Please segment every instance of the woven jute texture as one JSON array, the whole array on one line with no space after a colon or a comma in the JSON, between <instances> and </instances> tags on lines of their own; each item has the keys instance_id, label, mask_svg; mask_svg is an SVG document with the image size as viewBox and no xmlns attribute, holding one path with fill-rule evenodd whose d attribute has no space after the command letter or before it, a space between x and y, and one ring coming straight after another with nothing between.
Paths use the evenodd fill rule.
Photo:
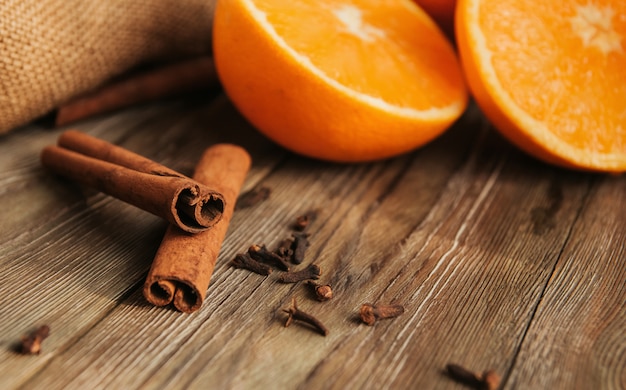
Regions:
<instances>
[{"instance_id":1,"label":"woven jute texture","mask_svg":"<svg viewBox=\"0 0 626 390\"><path fill-rule=\"evenodd\" d=\"M0 133L6 132L52 110L70 98L93 88L133 67L146 62L209 53L211 49L211 35L214 0L0 0Z\"/></svg>"}]
</instances>

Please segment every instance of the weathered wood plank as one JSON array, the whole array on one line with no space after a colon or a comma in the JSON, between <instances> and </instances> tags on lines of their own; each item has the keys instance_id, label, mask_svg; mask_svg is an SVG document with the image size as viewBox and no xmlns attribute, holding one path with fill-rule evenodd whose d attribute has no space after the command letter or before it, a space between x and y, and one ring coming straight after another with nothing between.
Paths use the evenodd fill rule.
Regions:
<instances>
[{"instance_id":1,"label":"weathered wood plank","mask_svg":"<svg viewBox=\"0 0 626 390\"><path fill-rule=\"evenodd\" d=\"M476 160L470 162L450 180L448 189L425 220L403 243L402 254L382 270L386 275L375 275L369 284L377 289L370 294L375 300L399 302L407 305L406 317L376 328L370 335L350 338L315 368L317 373L308 379L313 386L328 385L375 388L387 386L400 387L410 384L418 388L428 388L437 385L455 387L440 373L447 362L457 362L478 370L493 368L502 373L506 371L515 354L542 288L550 274L570 225L586 191L586 183L575 176L560 180L564 198L555 214L560 222L542 237L537 237L533 230L532 211L551 202L547 194L551 182L558 180L559 173L551 169L524 176L525 169L518 160L506 160L511 151L496 151L502 144L475 148ZM335 361L344 361L342 366L335 365ZM387 283L377 281L382 276ZM343 367L356 367L348 371Z\"/></svg>"},{"instance_id":2,"label":"weathered wood plank","mask_svg":"<svg viewBox=\"0 0 626 390\"><path fill-rule=\"evenodd\" d=\"M624 239L623 212L610 214L624 197L624 178L598 180L596 176L551 168L525 157L488 129L477 111L470 111L451 132L421 150L383 162L348 165L325 163L291 155L257 134L223 98L154 105L84 123L86 130L189 174L202 149L214 142L239 142L253 154L253 167L243 189L269 185L273 193L265 203L235 212L203 308L192 316L146 304L139 290L165 226L160 220L100 194L71 192L72 184L50 176L38 167L38 151L59 134L29 128L1 147L9 149L23 142L33 142L16 153L0 153L1 201L20 208L15 192L36 205L25 216L45 215L41 221L21 220L12 212L0 229L0 292L0 340L6 346L41 321L51 324L52 332L40 357L17 356L7 348L0 352L0 366L0 387L97 388L245 388L256 387L459 388L440 371L451 360L477 370L494 367L505 379L506 387L556 386L567 381L587 358L596 356L596 363L583 373L594 378L584 384L609 384L623 382L624 310ZM294 217L315 207L320 215L311 228L311 243L305 263L313 261L323 269L321 281L333 285L335 299L322 303L315 301L306 286L278 284L276 272L267 278L229 267L228 260L254 243L272 247L289 234ZM404 316L368 327L358 321L358 309L363 302L395 302L407 307ZM295 295L301 308L319 317L331 331L326 338L296 324L285 330L286 309ZM596 341L557 369L566 340L555 337L548 328L558 318L566 334ZM551 372L544 379L526 378L541 367ZM574 260L591 254L599 256L581 265ZM593 313L588 320L577 320L582 313Z\"/></svg>"},{"instance_id":3,"label":"weathered wood plank","mask_svg":"<svg viewBox=\"0 0 626 390\"><path fill-rule=\"evenodd\" d=\"M572 231L536 312L535 317L527 333L509 382L515 388L626 389L626 232L624 228L626 221L626 182L623 177L597 178Z\"/></svg>"}]
</instances>

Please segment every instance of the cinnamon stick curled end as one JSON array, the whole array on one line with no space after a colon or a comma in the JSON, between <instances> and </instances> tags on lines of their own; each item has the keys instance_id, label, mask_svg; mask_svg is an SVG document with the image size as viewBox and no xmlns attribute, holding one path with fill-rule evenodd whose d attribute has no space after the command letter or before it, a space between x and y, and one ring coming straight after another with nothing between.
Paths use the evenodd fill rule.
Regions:
<instances>
[{"instance_id":1,"label":"cinnamon stick curled end","mask_svg":"<svg viewBox=\"0 0 626 390\"><path fill-rule=\"evenodd\" d=\"M192 233L197 233L213 226L221 219L225 206L223 196L217 192L211 191L202 191L198 185L192 185L182 189L174 200L173 210L172 214L175 220L174 223L186 231Z\"/></svg>"},{"instance_id":2,"label":"cinnamon stick curled end","mask_svg":"<svg viewBox=\"0 0 626 390\"><path fill-rule=\"evenodd\" d=\"M183 312L190 313L199 309L202 304L204 295L197 290L193 280L181 281L163 279L153 281L148 287L150 292L143 292L155 306L164 306L173 303L174 307Z\"/></svg>"}]
</instances>

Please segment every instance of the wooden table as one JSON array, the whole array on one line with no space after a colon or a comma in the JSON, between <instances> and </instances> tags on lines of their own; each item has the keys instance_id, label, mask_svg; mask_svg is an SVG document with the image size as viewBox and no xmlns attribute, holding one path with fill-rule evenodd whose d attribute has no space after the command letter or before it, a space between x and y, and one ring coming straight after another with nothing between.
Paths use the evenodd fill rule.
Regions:
<instances>
[{"instance_id":1,"label":"wooden table","mask_svg":"<svg viewBox=\"0 0 626 390\"><path fill-rule=\"evenodd\" d=\"M106 139L189 175L204 148L218 142L233 142L248 148L254 163L242 190L271 187L269 200L235 212L202 309L192 315L148 304L140 291L166 226L161 219L95 191L82 188L41 168L38 155L43 146L54 143L63 129L52 130L35 124L0 138L0 200L3 207L0 231L0 388L92 389L153 388L361 388L466 389L443 373L447 363L454 362L476 371L493 368L501 377L504 389L613 389L626 388L626 177L573 172L545 165L521 153L501 138L473 108L454 127L435 142L410 154L377 163L343 165L317 161L293 155L264 138L242 119L224 96L219 96L165 101L83 121L75 128ZM230 267L229 261L252 244L275 245L290 234L293 219L312 208L320 211L313 225L305 263L317 263L323 270L321 282L331 284L336 297L327 302L317 302L305 284L278 284L275 273L266 277ZM405 314L367 326L360 322L357 312L364 302L402 304ZM297 297L300 308L318 317L330 329L326 338L299 323L283 327L292 297ZM39 355L27 356L14 352L21 336L44 323L52 329Z\"/></svg>"}]
</instances>

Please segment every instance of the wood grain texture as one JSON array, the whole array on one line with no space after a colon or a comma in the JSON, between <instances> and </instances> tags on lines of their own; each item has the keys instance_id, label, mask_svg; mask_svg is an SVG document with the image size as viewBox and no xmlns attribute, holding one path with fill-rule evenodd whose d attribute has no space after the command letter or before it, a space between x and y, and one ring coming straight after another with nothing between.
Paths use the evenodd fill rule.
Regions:
<instances>
[{"instance_id":1,"label":"wood grain texture","mask_svg":"<svg viewBox=\"0 0 626 390\"><path fill-rule=\"evenodd\" d=\"M623 203L626 198L626 183L622 178L604 177L595 179L594 184L577 218L557 263L552 277L546 287L517 359L516 369L511 372L511 384L515 387L538 388L561 388L615 389L626 388L626 346L625 340L626 314L626 235L624 228L626 221L626 208Z\"/></svg>"},{"instance_id":2,"label":"wood grain texture","mask_svg":"<svg viewBox=\"0 0 626 390\"><path fill-rule=\"evenodd\" d=\"M75 184L46 173L37 163L42 146L53 143L59 132L30 126L0 140L0 200L5 206L0 227L0 344L0 388L207 388L464 388L442 373L447 362L454 362L479 371L493 367L503 378L503 388L622 388L626 386L626 286L625 179L565 171L539 163L518 152L496 134L476 110L471 110L444 136L420 150L389 160L365 164L331 164L289 154L258 134L223 97L162 102L82 123L80 129L125 147L188 175L204 148L216 142L234 142L248 149L254 161L243 191L268 185L272 191L270 198L256 206L235 211L201 310L190 315L148 305L141 294L141 286L165 228L164 221L105 196L85 189L82 196L72 195ZM318 303L304 284L278 284L278 271L266 277L230 267L227 262L253 244L275 245L290 234L296 216L318 208L303 266L313 262L322 268L321 282L333 285L334 299ZM401 303L406 309L402 316L366 327L357 317L361 303ZM11 349L22 334L45 322L52 329L40 356L20 356ZM318 317L330 330L326 338L296 323L285 329L284 324L292 297L297 297L300 308Z\"/></svg>"}]
</instances>

